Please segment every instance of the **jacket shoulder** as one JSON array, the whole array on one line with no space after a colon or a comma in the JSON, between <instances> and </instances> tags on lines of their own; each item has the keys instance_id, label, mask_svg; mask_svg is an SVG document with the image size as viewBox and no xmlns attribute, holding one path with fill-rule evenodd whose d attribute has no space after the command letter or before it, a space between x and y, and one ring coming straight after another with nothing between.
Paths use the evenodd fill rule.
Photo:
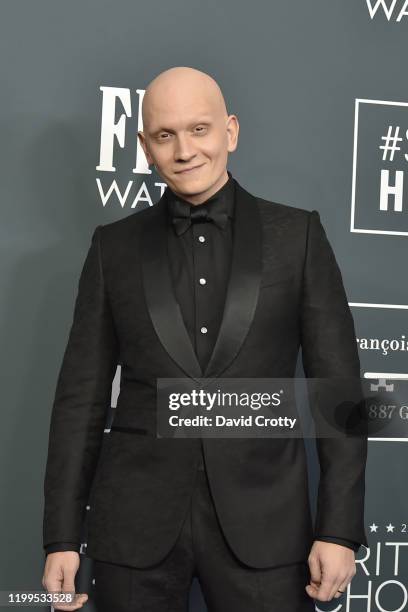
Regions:
<instances>
[{"instance_id":1,"label":"jacket shoulder","mask_svg":"<svg viewBox=\"0 0 408 612\"><path fill-rule=\"evenodd\" d=\"M144 222L153 215L155 214L156 204L129 214L125 217L109 223L99 225L100 236L104 244L113 242L114 243L122 242L126 240L126 238L131 238L133 241L138 239Z\"/></svg>"},{"instance_id":2,"label":"jacket shoulder","mask_svg":"<svg viewBox=\"0 0 408 612\"><path fill-rule=\"evenodd\" d=\"M288 237L307 233L312 211L302 208L262 198L257 197L258 210L260 214L261 222L265 230L277 228L288 233Z\"/></svg>"}]
</instances>

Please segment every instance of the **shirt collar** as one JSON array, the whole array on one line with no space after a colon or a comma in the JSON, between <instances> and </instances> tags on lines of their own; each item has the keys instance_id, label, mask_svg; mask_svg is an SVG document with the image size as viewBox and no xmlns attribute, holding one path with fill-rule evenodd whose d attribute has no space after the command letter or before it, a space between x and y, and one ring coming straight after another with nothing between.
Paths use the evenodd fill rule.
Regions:
<instances>
[{"instance_id":1,"label":"shirt collar","mask_svg":"<svg viewBox=\"0 0 408 612\"><path fill-rule=\"evenodd\" d=\"M205 207L209 210L215 210L218 212L226 212L231 219L234 215L235 193L235 183L231 173L227 169L228 179L224 185L216 192L201 204L194 205L176 194L168 187L166 188L167 210L170 218L188 210L193 206Z\"/></svg>"}]
</instances>

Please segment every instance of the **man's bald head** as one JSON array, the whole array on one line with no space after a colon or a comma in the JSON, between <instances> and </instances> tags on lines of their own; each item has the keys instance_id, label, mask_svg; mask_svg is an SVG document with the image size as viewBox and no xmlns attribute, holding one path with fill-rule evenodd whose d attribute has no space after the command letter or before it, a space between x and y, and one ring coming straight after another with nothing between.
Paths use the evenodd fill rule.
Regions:
<instances>
[{"instance_id":1,"label":"man's bald head","mask_svg":"<svg viewBox=\"0 0 408 612\"><path fill-rule=\"evenodd\" d=\"M181 66L171 68L161 73L150 82L145 91L142 107L143 130L137 133L149 165L153 164L163 179L172 190L192 203L201 203L223 185L228 178L227 168L228 153L236 149L239 127L236 115L228 116L224 97L217 82L209 75L193 68Z\"/></svg>"},{"instance_id":2,"label":"man's bald head","mask_svg":"<svg viewBox=\"0 0 408 612\"><path fill-rule=\"evenodd\" d=\"M147 128L156 111L164 106L171 110L172 105L176 111L177 105L183 104L183 101L194 100L197 102L200 100L208 106L212 108L213 112L224 117L228 115L224 97L218 83L208 74L194 68L183 66L178 66L165 70L154 78L146 88L142 104L142 117L144 129Z\"/></svg>"}]
</instances>

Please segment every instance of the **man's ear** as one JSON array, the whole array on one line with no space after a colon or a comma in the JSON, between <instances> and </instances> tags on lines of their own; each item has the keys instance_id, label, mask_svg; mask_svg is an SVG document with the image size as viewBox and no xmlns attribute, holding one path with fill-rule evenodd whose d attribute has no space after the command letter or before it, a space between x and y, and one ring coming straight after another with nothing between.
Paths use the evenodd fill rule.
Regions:
<instances>
[{"instance_id":1,"label":"man's ear","mask_svg":"<svg viewBox=\"0 0 408 612\"><path fill-rule=\"evenodd\" d=\"M153 164L153 161L147 149L143 131L138 131L137 136L139 139L139 141L145 154L145 156L149 165Z\"/></svg>"},{"instance_id":2,"label":"man's ear","mask_svg":"<svg viewBox=\"0 0 408 612\"><path fill-rule=\"evenodd\" d=\"M230 115L228 118L228 122L227 129L229 136L228 152L232 152L236 150L238 142L239 126L238 119L236 115Z\"/></svg>"}]
</instances>

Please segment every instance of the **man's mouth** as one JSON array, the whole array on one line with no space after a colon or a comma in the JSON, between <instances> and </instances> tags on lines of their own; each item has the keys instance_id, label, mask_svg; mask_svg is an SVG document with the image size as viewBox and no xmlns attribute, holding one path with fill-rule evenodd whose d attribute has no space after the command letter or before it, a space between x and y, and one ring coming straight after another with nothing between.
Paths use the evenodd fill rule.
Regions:
<instances>
[{"instance_id":1,"label":"man's mouth","mask_svg":"<svg viewBox=\"0 0 408 612\"><path fill-rule=\"evenodd\" d=\"M186 169L179 171L175 172L178 174L187 174L191 173L200 168L205 164L202 164L200 165Z\"/></svg>"}]
</instances>

